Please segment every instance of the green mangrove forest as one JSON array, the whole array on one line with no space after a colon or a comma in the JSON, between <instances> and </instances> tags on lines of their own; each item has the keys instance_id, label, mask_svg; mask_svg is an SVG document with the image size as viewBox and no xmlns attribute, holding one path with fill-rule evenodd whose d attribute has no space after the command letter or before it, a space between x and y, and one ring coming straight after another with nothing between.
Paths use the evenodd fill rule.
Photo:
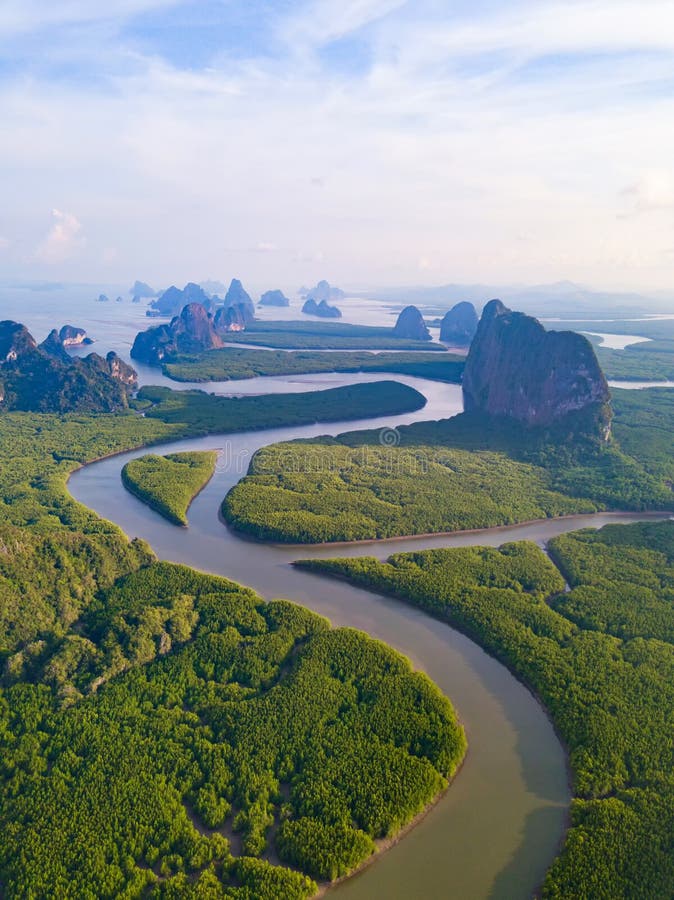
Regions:
<instances>
[{"instance_id":1,"label":"green mangrove forest","mask_svg":"<svg viewBox=\"0 0 674 900\"><path fill-rule=\"evenodd\" d=\"M674 522L667 521L580 531L552 539L549 548L552 561L536 546L522 541L498 548L476 547L397 554L384 563L372 558L303 561L298 565L400 598L463 631L506 665L541 698L568 750L574 789L570 828L560 853L540 889L543 898L671 898L674 869Z\"/></svg>"},{"instance_id":2,"label":"green mangrove forest","mask_svg":"<svg viewBox=\"0 0 674 900\"><path fill-rule=\"evenodd\" d=\"M248 324L244 332L234 332L227 335L228 342L250 344L281 349L318 350L422 350L428 352L445 352L445 347L439 344L395 337L393 327L373 326L331 322L260 321Z\"/></svg>"},{"instance_id":3,"label":"green mangrove forest","mask_svg":"<svg viewBox=\"0 0 674 900\"><path fill-rule=\"evenodd\" d=\"M354 630L332 629L325 619L284 600L265 603L251 591L223 579L155 560L150 548L71 500L65 484L70 473L84 463L115 452L221 427L232 414L206 395L150 395L138 401L145 412L92 416L8 413L0 417L0 825L0 881L4 897L156 897L306 898L316 893L317 885L353 871L374 853L379 839L392 837L445 789L465 753L465 737L449 701L400 654ZM243 404L260 428L267 409ZM316 414L315 398L302 394L292 414L299 417L303 399Z\"/></svg>"},{"instance_id":4,"label":"green mangrove forest","mask_svg":"<svg viewBox=\"0 0 674 900\"><path fill-rule=\"evenodd\" d=\"M188 526L187 511L192 501L208 482L214 473L217 457L217 451L203 451L201 452L185 452L160 456L151 454L132 460L123 467L121 475L122 482L127 489L174 524Z\"/></svg>"},{"instance_id":5,"label":"green mangrove forest","mask_svg":"<svg viewBox=\"0 0 674 900\"><path fill-rule=\"evenodd\" d=\"M671 485L674 474L674 395L664 389L645 392L614 391L614 440L609 446L565 440L551 432L541 436L503 421L497 424L472 413L437 422L419 422L394 431L358 431L330 438L273 445L260 450L252 460L248 474L225 497L222 508L226 520L238 530L264 539L297 543L358 540L490 527L561 515L611 509L674 509Z\"/></svg>"},{"instance_id":6,"label":"green mangrove forest","mask_svg":"<svg viewBox=\"0 0 674 900\"><path fill-rule=\"evenodd\" d=\"M291 375L330 372L370 372L395 373L455 383L460 382L464 364L463 358L452 354L391 352L383 354L368 352L324 352L251 349L229 347L191 356L180 356L162 366L163 373L172 379L183 382L202 382L252 378L259 376Z\"/></svg>"}]
</instances>

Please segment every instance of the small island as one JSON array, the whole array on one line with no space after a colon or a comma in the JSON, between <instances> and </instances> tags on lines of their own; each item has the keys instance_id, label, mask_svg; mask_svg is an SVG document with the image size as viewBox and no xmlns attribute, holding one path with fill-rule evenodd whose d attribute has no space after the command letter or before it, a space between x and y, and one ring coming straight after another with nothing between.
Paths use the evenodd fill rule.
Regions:
<instances>
[{"instance_id":1,"label":"small island","mask_svg":"<svg viewBox=\"0 0 674 900\"><path fill-rule=\"evenodd\" d=\"M313 298L309 298L305 302L302 308L302 314L317 316L323 318L341 318L341 312L336 306L332 306L324 299L318 302Z\"/></svg>"},{"instance_id":2,"label":"small island","mask_svg":"<svg viewBox=\"0 0 674 900\"><path fill-rule=\"evenodd\" d=\"M262 294L259 303L260 307L261 306L289 307L290 303L289 299L284 295L282 291L277 289L278 290L268 290Z\"/></svg>"},{"instance_id":3,"label":"small island","mask_svg":"<svg viewBox=\"0 0 674 900\"><path fill-rule=\"evenodd\" d=\"M404 308L399 315L394 330L394 337L401 339L407 339L419 341L431 341L432 339L421 313L416 306L411 305Z\"/></svg>"},{"instance_id":4,"label":"small island","mask_svg":"<svg viewBox=\"0 0 674 900\"><path fill-rule=\"evenodd\" d=\"M64 325L59 332L59 338L64 347L78 346L83 345L89 345L93 343L93 340L87 336L87 332L83 329L72 325Z\"/></svg>"},{"instance_id":5,"label":"small island","mask_svg":"<svg viewBox=\"0 0 674 900\"><path fill-rule=\"evenodd\" d=\"M203 452L184 452L161 456L150 454L131 461L124 466L121 475L124 486L139 499L173 523L184 527L188 525L187 512L190 505L196 496L205 486L214 474L217 457L217 451L205 451Z\"/></svg>"}]
</instances>

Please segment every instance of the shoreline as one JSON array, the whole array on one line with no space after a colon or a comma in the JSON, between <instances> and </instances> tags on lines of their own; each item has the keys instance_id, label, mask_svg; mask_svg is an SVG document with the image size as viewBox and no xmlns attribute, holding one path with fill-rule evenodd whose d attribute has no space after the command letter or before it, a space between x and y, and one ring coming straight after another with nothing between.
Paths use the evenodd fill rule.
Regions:
<instances>
[{"instance_id":1,"label":"shoreline","mask_svg":"<svg viewBox=\"0 0 674 900\"><path fill-rule=\"evenodd\" d=\"M461 628L450 621L448 616L406 600L402 595L394 591L389 592L379 589L377 592L407 607L415 609L462 635L474 643L485 653L503 666L529 694L543 713L563 750L566 784L569 790L570 800L566 807L564 833L560 838L555 856L549 865L543 880L536 888L533 896L538 897L548 871L559 856L564 846L571 824L571 805L576 798L573 781L573 771L571 767L569 746L562 736L550 712L531 685L518 674L508 660L490 651L470 632ZM340 581L375 594L370 587L352 581L344 574L318 571L309 566L305 569L316 577ZM420 822L445 796L454 781L453 777L448 785L427 809L405 827L410 829ZM364 864L348 876L330 884L323 893L340 881L350 877L377 859L378 854L373 854ZM454 777L459 773L470 751L469 745ZM303 568L300 560L297 568Z\"/></svg>"},{"instance_id":2,"label":"shoreline","mask_svg":"<svg viewBox=\"0 0 674 900\"><path fill-rule=\"evenodd\" d=\"M375 851L358 866L350 872L331 882L318 882L320 888L313 898L323 897L339 885L359 875L365 870L375 864L391 849L395 846L417 827L441 802L447 795L462 770L470 751L470 747L467 742L465 752L453 775L449 778L446 786L418 813L394 835L390 837L375 839ZM461 723L457 713L457 722Z\"/></svg>"},{"instance_id":3,"label":"shoreline","mask_svg":"<svg viewBox=\"0 0 674 900\"><path fill-rule=\"evenodd\" d=\"M406 601L397 594L386 594L402 604L416 609L451 629L464 635L478 647L502 665L527 691L550 724L563 751L565 778L571 802L574 798L572 772L569 761L569 750L548 710L531 686L516 673L507 660L486 649L476 637L451 623L448 618ZM424 820L443 800L457 777L462 770L471 748L467 747L464 757L448 784L428 805L393 837L377 840L375 852L353 871L333 882L321 882L315 897L321 897L329 894L330 890L343 882L356 876L374 864ZM479 529L418 535L350 542L342 542L341 546L356 544L375 544L387 541L400 541L405 539L470 534L493 533L515 527L548 522L555 519L567 520L582 516L606 515L616 517L627 514L642 518L641 520L670 518L674 513L665 511L651 510L642 512L612 510L595 513L580 513L536 519L525 522ZM563 848L566 841L571 820L571 804L568 803L564 812L564 832L560 837L556 852L547 869L546 873ZM280 547L337 547L341 544L331 542L318 545L302 544L297 545L279 544ZM155 444L170 443L185 440L184 436L167 441L159 439ZM130 450L121 450L105 455L102 459L121 455ZM92 461L78 465L78 469L101 460ZM542 880L535 890L537 895L542 885ZM314 572L324 578L335 577ZM218 518L224 522L220 514L221 505L218 510ZM242 537L241 533L235 531L237 538ZM257 539L258 543L272 543ZM457 710L457 721L462 724ZM147 445L141 444L136 449ZM364 588L374 593L370 588Z\"/></svg>"},{"instance_id":4,"label":"shoreline","mask_svg":"<svg viewBox=\"0 0 674 900\"><path fill-rule=\"evenodd\" d=\"M399 535L389 537L362 539L347 541L329 541L314 543L300 543L266 539L236 528L222 515L223 497L218 514L219 520L240 539L287 549L320 549L374 545L386 543L438 537L450 537L462 535L477 535L487 533L493 533L514 528L538 525L552 521L563 521L579 517L587 517L603 515L616 517L630 515L642 517L642 521L674 518L674 510L648 510L644 511L632 510L599 510L592 512L571 513L559 516L553 516L478 528ZM581 527L593 527L588 525Z\"/></svg>"},{"instance_id":5,"label":"shoreline","mask_svg":"<svg viewBox=\"0 0 674 900\"><path fill-rule=\"evenodd\" d=\"M200 451L206 453L211 453L215 454L212 470L206 479L190 498L185 509L184 521L180 520L168 510L164 510L145 496L143 496L142 489L136 486L130 479L126 471L127 463L122 469L120 474L122 485L130 494L142 502L151 509L159 514L171 524L181 528L188 528L189 526L187 515L192 504L198 495L205 489L212 479L215 474L218 461L222 453L222 449L216 449L209 451Z\"/></svg>"}]
</instances>

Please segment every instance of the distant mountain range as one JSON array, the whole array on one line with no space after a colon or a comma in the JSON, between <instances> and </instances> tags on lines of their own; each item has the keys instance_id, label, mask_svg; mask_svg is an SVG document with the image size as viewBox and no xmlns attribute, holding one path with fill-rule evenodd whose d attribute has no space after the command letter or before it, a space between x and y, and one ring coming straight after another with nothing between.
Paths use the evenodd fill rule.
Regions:
<instances>
[{"instance_id":1,"label":"distant mountain range","mask_svg":"<svg viewBox=\"0 0 674 900\"><path fill-rule=\"evenodd\" d=\"M422 304L441 312L449 308L459 301L468 301L480 308L493 298L501 299L509 305L540 317L553 317L560 316L592 319L609 315L612 319L674 310L674 292L669 297L660 292L649 295L636 293L597 291L569 281L563 281L558 283L531 286L521 285L511 285L451 284L434 287L385 288L377 291L359 292L358 296L404 305L410 303Z\"/></svg>"}]
</instances>

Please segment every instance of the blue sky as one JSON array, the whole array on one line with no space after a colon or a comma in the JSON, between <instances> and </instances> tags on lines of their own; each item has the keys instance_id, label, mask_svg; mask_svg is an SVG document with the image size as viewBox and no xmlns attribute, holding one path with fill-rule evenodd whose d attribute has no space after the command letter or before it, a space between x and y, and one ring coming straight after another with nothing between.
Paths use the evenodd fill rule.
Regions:
<instances>
[{"instance_id":1,"label":"blue sky","mask_svg":"<svg viewBox=\"0 0 674 900\"><path fill-rule=\"evenodd\" d=\"M292 286L321 277L351 285L577 280L607 287L667 288L674 256L674 0L499 0L414 0L206 0L200 3L163 0L4 0L0 5L0 272L15 277L112 281L138 277L164 282L237 275L258 286Z\"/></svg>"}]
</instances>

